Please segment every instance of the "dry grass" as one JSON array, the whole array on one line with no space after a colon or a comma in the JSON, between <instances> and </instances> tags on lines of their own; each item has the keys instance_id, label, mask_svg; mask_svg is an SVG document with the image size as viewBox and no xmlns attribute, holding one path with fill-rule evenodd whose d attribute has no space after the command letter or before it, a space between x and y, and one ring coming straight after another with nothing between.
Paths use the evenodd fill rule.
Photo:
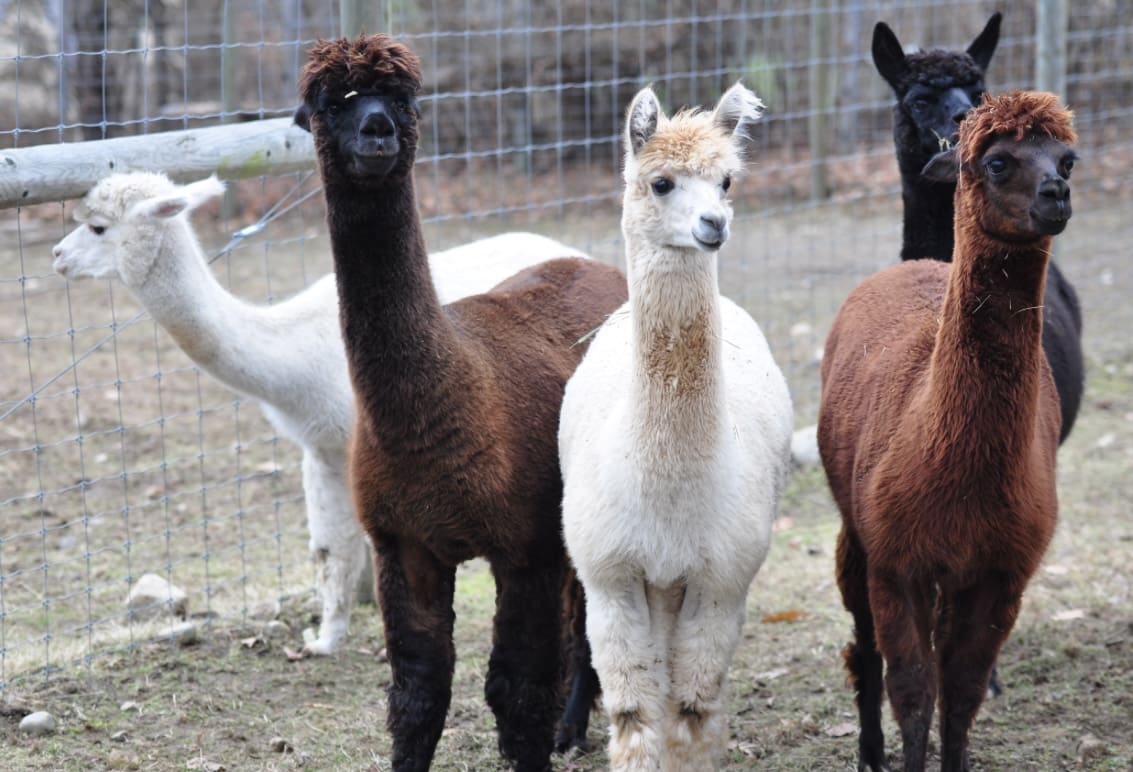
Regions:
<instances>
[{"instance_id":1,"label":"dry grass","mask_svg":"<svg viewBox=\"0 0 1133 772\"><path fill-rule=\"evenodd\" d=\"M284 654L311 620L311 581L295 448L274 438L257 410L197 373L150 321L133 324L70 370L71 361L110 333L110 319L131 320L137 309L120 286L107 282L65 283L50 274L48 249L64 228L58 222L36 243L0 257L0 282L0 365L12 376L0 384L0 413L56 372L62 377L0 423L0 574L3 578L0 661L10 703L55 712L63 729L47 739L19 735L15 714L0 718L0 768L36 770L206 768L206 760L231 769L386 769L389 745L382 725L387 665L377 660L382 634L372 606L356 613L348 651L333 659L291 662ZM1133 604L1128 567L1133 535L1128 509L1133 492L1133 355L1128 199L1081 198L1058 259L1085 306L1090 379L1080 423L1060 455L1061 521L1054 545L1027 595L1023 616L1000 661L1007 694L984 706L972 741L975 769L1130 769L1133 761ZM820 470L804 470L792 476L770 558L751 589L749 626L732 670L731 734L726 769L853 769L855 755L853 700L843 683L838 652L850 635L831 572L837 519ZM726 292L747 306L762 324L790 380L800 425L812 422L817 404L816 352L836 306L855 282L895 257L900 223L887 197L827 208L768 211L744 218L724 255L721 273ZM458 662L452 707L435 770L497 770L493 723L482 696L494 601L490 573L474 562L458 578ZM315 216L273 232L270 248L254 243L217 265L221 276L247 298L281 297L309 283L329 266ZM206 628L204 642L186 650L149 642L150 629L121 624L129 578L151 570L165 573L191 593L191 609ZM619 261L616 213L569 210L556 222L447 223L429 230L437 247L506 227L528 227L579 245L612 262ZM603 721L595 714L590 755L555 761L561 771L603 769ZM279 599L288 634L269 639L248 611ZM763 622L764 616L803 611L795 622ZM1089 734L1101 742L1079 760L1079 742ZM294 752L276 754L268 741L284 737ZM204 240L215 247L225 236L212 232ZM127 700L140 704L139 712L119 710ZM126 729L125 743L109 739Z\"/></svg>"}]
</instances>

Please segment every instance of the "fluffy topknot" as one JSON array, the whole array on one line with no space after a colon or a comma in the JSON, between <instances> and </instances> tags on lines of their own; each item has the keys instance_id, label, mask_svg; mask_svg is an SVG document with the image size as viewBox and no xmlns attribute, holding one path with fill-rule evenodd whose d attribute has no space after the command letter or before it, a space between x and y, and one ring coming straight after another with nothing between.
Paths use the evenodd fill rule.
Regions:
<instances>
[{"instance_id":1,"label":"fluffy topknot","mask_svg":"<svg viewBox=\"0 0 1133 772\"><path fill-rule=\"evenodd\" d=\"M729 174L738 173L742 168L742 151L738 143L732 141L731 136L715 122L713 113L694 108L680 111L668 118L662 117L655 132L642 149L636 160L638 178L646 178L663 171L701 176L712 169L720 169Z\"/></svg>"},{"instance_id":2,"label":"fluffy topknot","mask_svg":"<svg viewBox=\"0 0 1133 772\"><path fill-rule=\"evenodd\" d=\"M927 51L921 51L907 55L907 68L899 84L899 92L904 94L916 83L937 88L966 87L981 82L984 76L984 72L968 52L934 49Z\"/></svg>"},{"instance_id":3,"label":"fluffy topknot","mask_svg":"<svg viewBox=\"0 0 1133 772\"><path fill-rule=\"evenodd\" d=\"M74 218L83 223L96 215L113 220L122 220L131 206L146 199L173 194L178 187L162 172L140 172L113 174L100 180L84 197L74 209Z\"/></svg>"},{"instance_id":4,"label":"fluffy topknot","mask_svg":"<svg viewBox=\"0 0 1133 772\"><path fill-rule=\"evenodd\" d=\"M1076 140L1076 133L1073 127L1073 112L1059 105L1058 96L1048 92L1013 91L997 96L986 96L981 105L974 108L961 124L959 143L961 155L964 159L979 158L996 137L1007 136L1019 142L1029 135L1044 134L1071 146Z\"/></svg>"},{"instance_id":5,"label":"fluffy topknot","mask_svg":"<svg viewBox=\"0 0 1133 772\"><path fill-rule=\"evenodd\" d=\"M403 89L415 94L419 92L422 78L420 60L409 48L389 35L380 33L371 35L362 34L353 39L343 37L333 40L318 40L308 52L308 60L301 75L299 87L302 99L309 104L314 102L320 90L332 90L347 93L351 91L365 92L393 87Z\"/></svg>"}]
</instances>

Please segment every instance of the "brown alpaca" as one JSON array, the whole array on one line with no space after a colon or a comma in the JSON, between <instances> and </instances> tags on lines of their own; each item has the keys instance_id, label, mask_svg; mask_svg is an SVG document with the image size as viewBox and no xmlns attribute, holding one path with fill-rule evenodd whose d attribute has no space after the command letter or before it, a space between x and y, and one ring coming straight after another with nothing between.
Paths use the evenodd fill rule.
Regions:
<instances>
[{"instance_id":1,"label":"brown alpaca","mask_svg":"<svg viewBox=\"0 0 1133 772\"><path fill-rule=\"evenodd\" d=\"M955 251L952 265L928 260L904 262L869 278L852 292L837 315L826 343L818 439L825 470L844 521L837 548L837 576L845 606L854 618L855 641L846 648L845 659L860 715L859 769L881 770L886 764L881 724L882 657L886 663L885 686L902 736L905 770L924 770L929 728L939 692L943 770L968 770L968 735L1000 648L1015 623L1024 589L1044 554L1056 525L1055 458L1061 418L1057 392L1041 346L1043 289L1052 236L1063 231L1071 212L1068 180L1074 159L1072 117L1051 94L1012 92L975 107L961 126L959 146L931 160L925 172L942 180L959 175L955 203Z\"/></svg>"},{"instance_id":2,"label":"brown alpaca","mask_svg":"<svg viewBox=\"0 0 1133 772\"><path fill-rule=\"evenodd\" d=\"M626 281L617 269L586 259L555 259L521 272L489 292L442 307L432 286L411 177L418 137L416 98L421 82L419 59L406 47L385 34L318 42L312 49L300 83L303 105L300 116L313 133L324 187L341 310L340 318L356 401L356 418L350 450L350 474L356 509L374 545L378 589L392 674L387 713L395 771L428 769L448 710L455 655L452 636L455 567L478 555L489 560L497 586L497 609L485 693L497 721L500 752L520 770L547 770L561 698L560 624L561 592L569 571L560 532L561 480L555 439L564 385L586 349L580 341L626 299Z\"/></svg>"}]
</instances>

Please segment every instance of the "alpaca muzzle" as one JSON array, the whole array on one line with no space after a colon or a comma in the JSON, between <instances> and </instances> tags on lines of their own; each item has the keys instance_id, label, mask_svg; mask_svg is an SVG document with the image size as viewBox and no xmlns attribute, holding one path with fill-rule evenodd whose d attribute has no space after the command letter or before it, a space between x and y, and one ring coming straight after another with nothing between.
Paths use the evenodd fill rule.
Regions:
<instances>
[{"instance_id":1,"label":"alpaca muzzle","mask_svg":"<svg viewBox=\"0 0 1133 772\"><path fill-rule=\"evenodd\" d=\"M695 241L700 248L710 251L718 250L729 237L729 229L727 219L719 215L713 214L705 214L700 216L692 231L692 235Z\"/></svg>"},{"instance_id":2,"label":"alpaca muzzle","mask_svg":"<svg viewBox=\"0 0 1133 772\"><path fill-rule=\"evenodd\" d=\"M1040 224L1043 231L1052 236L1062 232L1072 214L1070 185L1063 178L1055 177L1044 181L1040 186L1032 211L1033 218Z\"/></svg>"}]
</instances>

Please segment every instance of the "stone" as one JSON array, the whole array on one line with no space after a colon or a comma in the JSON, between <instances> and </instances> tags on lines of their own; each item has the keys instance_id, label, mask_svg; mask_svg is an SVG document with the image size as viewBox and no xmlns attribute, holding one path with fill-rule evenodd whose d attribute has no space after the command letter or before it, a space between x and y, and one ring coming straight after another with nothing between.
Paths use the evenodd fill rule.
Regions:
<instances>
[{"instance_id":1,"label":"stone","mask_svg":"<svg viewBox=\"0 0 1133 772\"><path fill-rule=\"evenodd\" d=\"M20 722L19 727L20 731L30 734L38 734L42 735L54 733L57 728L57 722L55 718L51 713L44 711L36 711L24 717Z\"/></svg>"},{"instance_id":2,"label":"stone","mask_svg":"<svg viewBox=\"0 0 1133 772\"><path fill-rule=\"evenodd\" d=\"M188 596L183 590L171 584L161 576L147 573L138 579L131 588L127 598L127 608L137 620L146 620L159 618L169 613L183 619L188 615Z\"/></svg>"}]
</instances>

